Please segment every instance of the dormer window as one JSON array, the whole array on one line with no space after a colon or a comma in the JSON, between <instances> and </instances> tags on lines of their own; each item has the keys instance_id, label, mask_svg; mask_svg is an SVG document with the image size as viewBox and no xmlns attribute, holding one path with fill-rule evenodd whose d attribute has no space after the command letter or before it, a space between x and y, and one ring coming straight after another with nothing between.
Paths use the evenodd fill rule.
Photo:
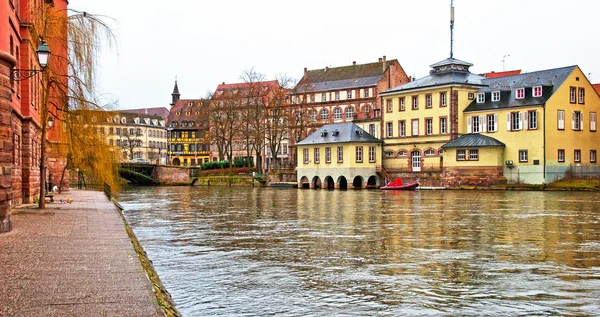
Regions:
<instances>
[{"instance_id":1,"label":"dormer window","mask_svg":"<svg viewBox=\"0 0 600 317\"><path fill-rule=\"evenodd\" d=\"M519 88L517 89L516 90L516 99L523 99L525 96L525 89L523 88Z\"/></svg>"},{"instance_id":2,"label":"dormer window","mask_svg":"<svg viewBox=\"0 0 600 317\"><path fill-rule=\"evenodd\" d=\"M533 97L541 97L542 95L542 87L540 86L536 86L534 87L533 88Z\"/></svg>"},{"instance_id":3,"label":"dormer window","mask_svg":"<svg viewBox=\"0 0 600 317\"><path fill-rule=\"evenodd\" d=\"M493 91L491 97L492 101L500 101L500 91Z\"/></svg>"},{"instance_id":4,"label":"dormer window","mask_svg":"<svg viewBox=\"0 0 600 317\"><path fill-rule=\"evenodd\" d=\"M484 103L485 101L485 93L478 93L477 96L477 103Z\"/></svg>"},{"instance_id":5,"label":"dormer window","mask_svg":"<svg viewBox=\"0 0 600 317\"><path fill-rule=\"evenodd\" d=\"M187 105L191 107L193 104L193 102L188 102L188 104Z\"/></svg>"},{"instance_id":6,"label":"dormer window","mask_svg":"<svg viewBox=\"0 0 600 317\"><path fill-rule=\"evenodd\" d=\"M126 118L124 117L121 118L121 123L124 124L126 123Z\"/></svg>"},{"instance_id":7,"label":"dormer window","mask_svg":"<svg viewBox=\"0 0 600 317\"><path fill-rule=\"evenodd\" d=\"M177 113L176 111L176 115L180 115L180 114L179 110Z\"/></svg>"},{"instance_id":8,"label":"dormer window","mask_svg":"<svg viewBox=\"0 0 600 317\"><path fill-rule=\"evenodd\" d=\"M140 124L140 119L139 118L135 118L134 120L135 124Z\"/></svg>"}]
</instances>

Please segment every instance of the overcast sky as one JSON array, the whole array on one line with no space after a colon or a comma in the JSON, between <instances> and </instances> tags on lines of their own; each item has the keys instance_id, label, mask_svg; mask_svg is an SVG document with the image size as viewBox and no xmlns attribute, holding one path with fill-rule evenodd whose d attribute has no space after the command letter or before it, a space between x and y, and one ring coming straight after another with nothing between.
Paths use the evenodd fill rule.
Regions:
<instances>
[{"instance_id":1,"label":"overcast sky","mask_svg":"<svg viewBox=\"0 0 600 317\"><path fill-rule=\"evenodd\" d=\"M253 67L273 80L277 74L286 74L297 80L303 76L303 68L314 69L347 65L355 61L360 64L374 62L385 54L388 59L398 59L407 74L420 78L429 74L429 65L449 57L450 43L449 20L450 0L391 1L319 0L290 1L260 0L201 1L195 0L70 0L70 8L108 16L115 20L112 24L118 36L118 47L104 52L100 63L99 92L117 100L120 109L168 106L176 75L182 99L201 98L222 82L230 83L239 82L243 71ZM507 0L501 1L455 0L455 57L475 64L470 71L477 73L517 69L533 71L578 64L593 83L600 82L600 0Z\"/></svg>"}]
</instances>

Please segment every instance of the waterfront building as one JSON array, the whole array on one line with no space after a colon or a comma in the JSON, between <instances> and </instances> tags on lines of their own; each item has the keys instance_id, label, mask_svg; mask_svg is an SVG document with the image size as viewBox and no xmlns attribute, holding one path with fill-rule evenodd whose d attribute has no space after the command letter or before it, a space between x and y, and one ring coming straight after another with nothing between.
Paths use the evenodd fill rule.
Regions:
<instances>
[{"instance_id":1,"label":"waterfront building","mask_svg":"<svg viewBox=\"0 0 600 317\"><path fill-rule=\"evenodd\" d=\"M0 232L11 230L10 214L12 207L24 203L30 203L38 196L41 179L40 171L42 142L48 141L47 159L44 163L47 173L55 175L54 183L58 183L63 168L66 164L66 158L59 153L58 142L62 129L61 114L53 105L62 103L51 97L52 101L44 103L44 94L51 95L49 91L43 92L43 77L38 73L21 72L26 76L20 77L12 71L21 70L38 70L42 68L37 56L36 48L45 40L51 53L46 72L55 75L54 79L62 84L66 84L67 65L66 42L67 34L65 29L58 27L49 31L43 30L39 24L46 9L58 16L66 16L68 2L64 0L46 0L41 5L38 1L28 0L0 0L0 136L1 140L0 145ZM47 129L47 140L42 140L42 109L48 109L55 125L53 129ZM41 39L42 34L47 37Z\"/></svg>"},{"instance_id":2,"label":"waterfront building","mask_svg":"<svg viewBox=\"0 0 600 317\"><path fill-rule=\"evenodd\" d=\"M577 66L572 66L535 72L483 77L469 72L470 63L451 58L432 65L431 75L381 93L386 108L383 115L384 129L384 167L390 174L406 178L426 180L439 179L444 185L455 186L461 184L490 185L505 181L538 184L551 182L571 173L598 174L596 154L599 139L596 130L597 113L600 108L600 100L593 86Z\"/></svg>"},{"instance_id":3,"label":"waterfront building","mask_svg":"<svg viewBox=\"0 0 600 317\"><path fill-rule=\"evenodd\" d=\"M121 162L131 162L158 164L166 164L167 154L167 138L166 119L158 115L141 115L132 110L126 111L117 111L103 112L96 121L98 126L98 134L105 135L109 145L114 146L116 150L120 153L119 157Z\"/></svg>"},{"instance_id":4,"label":"waterfront building","mask_svg":"<svg viewBox=\"0 0 600 317\"><path fill-rule=\"evenodd\" d=\"M485 77L469 72L472 64L455 58L449 58L431 65L430 75L388 90L381 93L384 108L382 112L383 132L382 138L385 142L383 158L383 166L389 172L407 179L414 179L427 177L431 173L439 176L442 172L444 164L444 151L441 146L467 132L462 114L479 89L485 85L481 82Z\"/></svg>"},{"instance_id":5,"label":"waterfront building","mask_svg":"<svg viewBox=\"0 0 600 317\"><path fill-rule=\"evenodd\" d=\"M381 166L382 159L381 148L383 141L376 138L352 122L328 124L324 125L296 144L298 151L297 177L299 188L314 188L341 189L356 188L379 187L381 181L378 175L378 166Z\"/></svg>"},{"instance_id":6,"label":"waterfront building","mask_svg":"<svg viewBox=\"0 0 600 317\"><path fill-rule=\"evenodd\" d=\"M324 124L348 122L354 122L372 135L377 137L381 136L381 109L380 92L408 83L410 79L396 58L388 61L384 55L378 62L357 65L355 61L350 65L309 70L305 67L303 76L290 93L291 102L295 108L307 113L308 120L305 125L308 132L313 132Z\"/></svg>"},{"instance_id":7,"label":"waterfront building","mask_svg":"<svg viewBox=\"0 0 600 317\"><path fill-rule=\"evenodd\" d=\"M168 160L169 164L179 166L197 166L209 161L210 153L209 120L208 116L210 101L203 99L181 99L176 80L172 96L172 101L167 121L168 129Z\"/></svg>"}]
</instances>

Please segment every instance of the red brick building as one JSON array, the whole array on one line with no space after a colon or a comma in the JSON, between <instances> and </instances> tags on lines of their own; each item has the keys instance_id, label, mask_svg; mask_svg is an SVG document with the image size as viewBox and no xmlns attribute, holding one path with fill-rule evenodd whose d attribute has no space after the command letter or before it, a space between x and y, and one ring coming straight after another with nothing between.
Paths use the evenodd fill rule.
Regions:
<instances>
[{"instance_id":1,"label":"red brick building","mask_svg":"<svg viewBox=\"0 0 600 317\"><path fill-rule=\"evenodd\" d=\"M34 76L18 80L12 75L15 69L41 70L36 51L42 40L46 41L52 54L47 68L54 74L67 74L66 26L55 28L52 33L42 32L38 27L37 22L40 18L40 12L49 5L54 14L67 15L67 0L0 0L0 232L11 230L10 215L12 206L31 202L39 193L40 180L41 132L40 115L43 104L42 81L45 77L38 73ZM55 179L53 183L57 184L66 159L60 159L57 152L49 151L48 166L48 174L53 173ZM48 138L50 141L59 139L60 128L56 125L53 130L49 130ZM49 109L56 117L60 114L54 109ZM46 39L40 36L46 33Z\"/></svg>"}]
</instances>

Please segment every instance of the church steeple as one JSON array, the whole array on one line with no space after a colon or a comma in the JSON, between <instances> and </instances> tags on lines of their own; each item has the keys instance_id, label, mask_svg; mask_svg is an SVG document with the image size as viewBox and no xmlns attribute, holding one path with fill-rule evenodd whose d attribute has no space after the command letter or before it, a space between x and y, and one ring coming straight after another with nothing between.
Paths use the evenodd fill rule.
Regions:
<instances>
[{"instance_id":1,"label":"church steeple","mask_svg":"<svg viewBox=\"0 0 600 317\"><path fill-rule=\"evenodd\" d=\"M177 83L177 79L175 79L175 84L172 95L172 101L171 106L175 105L180 98L180 95Z\"/></svg>"}]
</instances>

